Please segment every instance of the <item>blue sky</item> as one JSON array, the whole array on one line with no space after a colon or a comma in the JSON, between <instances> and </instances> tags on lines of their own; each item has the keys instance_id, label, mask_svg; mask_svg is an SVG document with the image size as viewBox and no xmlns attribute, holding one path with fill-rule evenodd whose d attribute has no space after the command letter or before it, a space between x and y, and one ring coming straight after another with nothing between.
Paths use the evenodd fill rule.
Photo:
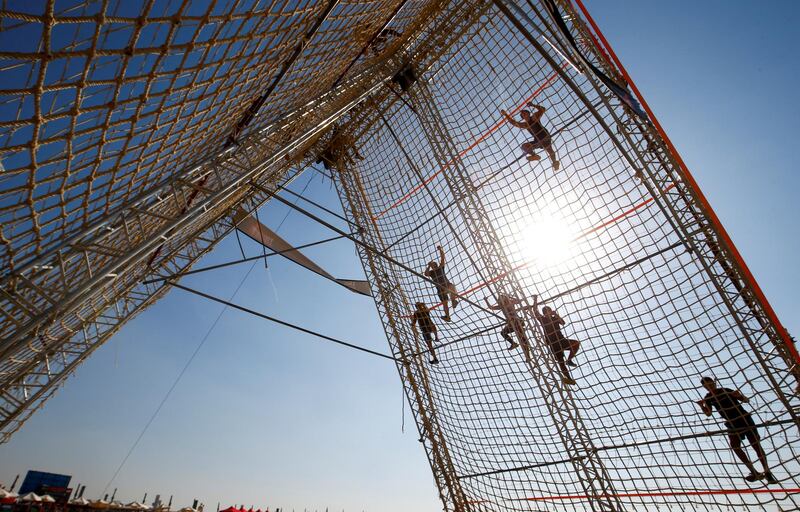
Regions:
<instances>
[{"instance_id":1,"label":"blue sky","mask_svg":"<svg viewBox=\"0 0 800 512\"><path fill-rule=\"evenodd\" d=\"M218 503L309 509L396 511L440 509L437 494L409 412L405 410L406 430L402 432L402 392L396 371L390 362L338 347L230 310L225 313L110 489L125 501L175 493L177 505L188 505L195 496L212 508ZM793 195L800 184L789 134L796 132L796 26L800 9L795 2L774 2L769 9L755 2L585 2L689 166L790 333L800 331L796 293L800 278L796 266L789 265L798 249L796 222L800 209ZM87 497L99 496L130 447L221 310L221 306L176 290L126 327L92 357L50 402L7 444L0 447L0 483L31 468L73 474L73 483L87 484ZM257 263L235 301L295 323L383 351L388 351L373 303L282 260L271 259L269 271ZM339 277L361 277L362 271L351 243L341 241L306 251ZM229 298L249 268L249 264L191 277L184 283ZM330 236L324 229L293 212L278 232L298 244ZM336 192L312 170L292 185L299 193L310 179L307 195L338 211ZM209 264L241 257L235 238L229 238L203 262ZM276 227L288 210L273 203L260 212L261 220ZM243 238L246 253L253 256L261 250Z\"/></svg>"}]
</instances>

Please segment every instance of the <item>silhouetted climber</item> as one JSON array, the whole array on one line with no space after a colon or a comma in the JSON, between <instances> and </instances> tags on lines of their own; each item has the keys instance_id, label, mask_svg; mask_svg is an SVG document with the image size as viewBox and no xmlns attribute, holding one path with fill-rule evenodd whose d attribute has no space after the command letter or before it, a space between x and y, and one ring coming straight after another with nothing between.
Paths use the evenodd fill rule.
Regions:
<instances>
[{"instance_id":1,"label":"silhouetted climber","mask_svg":"<svg viewBox=\"0 0 800 512\"><path fill-rule=\"evenodd\" d=\"M436 341L438 344L438 338L437 329L431 318L430 311L425 302L417 302L415 311L412 316L412 326L418 325L419 329L431 355L430 364L438 364L438 359L435 353L433 342Z\"/></svg>"},{"instance_id":2,"label":"silhouetted climber","mask_svg":"<svg viewBox=\"0 0 800 512\"><path fill-rule=\"evenodd\" d=\"M385 49L391 38L398 38L402 36L402 33L390 28L384 28L375 37L370 45L373 55L377 55Z\"/></svg>"},{"instance_id":3,"label":"silhouetted climber","mask_svg":"<svg viewBox=\"0 0 800 512\"><path fill-rule=\"evenodd\" d=\"M724 420L724 424L728 431L730 446L736 455L751 473L744 478L748 483L765 478L769 484L778 483L769 469L765 453L760 443L760 438L754 421L750 413L745 410L740 404L750 402L740 391L727 388L718 388L714 378L706 376L701 378L701 384L708 392L705 397L697 402L703 412L707 416L712 416L712 408L717 410ZM741 446L743 437L747 439L757 455L764 469L763 473L759 473Z\"/></svg>"},{"instance_id":4,"label":"silhouetted climber","mask_svg":"<svg viewBox=\"0 0 800 512\"><path fill-rule=\"evenodd\" d=\"M439 262L433 260L428 263L424 275L433 281L437 289L438 296L444 307L444 316L441 318L449 323L451 321L450 314L450 306L448 302L452 302L452 308L455 309L458 303L458 297L455 286L448 279L445 272L445 266L446 260L444 251L441 245L437 245L440 257Z\"/></svg>"},{"instance_id":5,"label":"silhouetted climber","mask_svg":"<svg viewBox=\"0 0 800 512\"><path fill-rule=\"evenodd\" d=\"M559 162L552 144L552 139L550 134L542 124L541 119L545 111L545 107L527 102L528 106L537 110L533 113L528 110L521 110L520 115L522 122L516 120L509 115L505 110L501 110L501 113L509 123L518 128L527 130L534 138L530 141L523 143L520 147L527 156L528 161L538 161L541 157L534 151L537 149L542 149L546 151L550 159L554 171L558 171L560 166Z\"/></svg>"},{"instance_id":6,"label":"silhouetted climber","mask_svg":"<svg viewBox=\"0 0 800 512\"><path fill-rule=\"evenodd\" d=\"M326 170L335 170L338 163L352 166L356 163L354 159L363 160L363 156L359 154L358 150L355 146L352 137L348 134L343 133L339 125L334 124L331 129L331 133L328 144L318 157L315 163L322 163Z\"/></svg>"},{"instance_id":7,"label":"silhouetted climber","mask_svg":"<svg viewBox=\"0 0 800 512\"><path fill-rule=\"evenodd\" d=\"M497 303L493 306L486 297L485 301L489 309L494 310L501 311L506 321L505 325L501 331L501 335L509 344L508 350L513 350L521 344L526 362L531 362L530 345L524 330L525 326L524 320L517 314L516 306L522 302L518 299L501 293L497 298ZM512 332L516 334L519 344L515 342L511 336Z\"/></svg>"},{"instance_id":8,"label":"silhouetted climber","mask_svg":"<svg viewBox=\"0 0 800 512\"><path fill-rule=\"evenodd\" d=\"M244 130L252 121L266 100L268 95L262 95L252 102L248 108L234 127L231 133L226 140L225 145L226 148L239 143L238 139Z\"/></svg>"},{"instance_id":9,"label":"silhouetted climber","mask_svg":"<svg viewBox=\"0 0 800 512\"><path fill-rule=\"evenodd\" d=\"M417 77L413 67L411 64L407 64L399 71L393 76L392 81L393 82L398 84L403 92L408 91L413 84L417 81Z\"/></svg>"},{"instance_id":10,"label":"silhouetted climber","mask_svg":"<svg viewBox=\"0 0 800 512\"><path fill-rule=\"evenodd\" d=\"M533 296L534 303L532 307L535 316L542 326L546 339L550 348L558 363L563 375L565 383L570 384L576 383L569 373L567 366L577 366L572 361L580 348L580 342L576 340L566 338L561 331L561 327L565 325L565 321L549 306L544 306L540 313L538 309L539 303L537 294ZM565 351L569 351L569 355L565 361Z\"/></svg>"}]
</instances>

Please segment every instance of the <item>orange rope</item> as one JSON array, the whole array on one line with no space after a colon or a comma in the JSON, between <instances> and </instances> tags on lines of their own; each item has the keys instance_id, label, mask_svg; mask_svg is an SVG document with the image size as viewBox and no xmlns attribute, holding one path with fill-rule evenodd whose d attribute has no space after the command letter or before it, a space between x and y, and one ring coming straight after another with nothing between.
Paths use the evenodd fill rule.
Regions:
<instances>
[{"instance_id":1,"label":"orange rope","mask_svg":"<svg viewBox=\"0 0 800 512\"><path fill-rule=\"evenodd\" d=\"M507 122L504 117L472 142L470 145L428 177L421 183L412 189L385 210L373 216L373 221L375 221L390 211L406 201L443 172L446 168L450 166L469 152ZM529 96L513 109L509 114L514 115L524 107L526 103L530 101L553 83L558 76L558 72L555 72ZM561 65L566 68L567 63Z\"/></svg>"}]
</instances>

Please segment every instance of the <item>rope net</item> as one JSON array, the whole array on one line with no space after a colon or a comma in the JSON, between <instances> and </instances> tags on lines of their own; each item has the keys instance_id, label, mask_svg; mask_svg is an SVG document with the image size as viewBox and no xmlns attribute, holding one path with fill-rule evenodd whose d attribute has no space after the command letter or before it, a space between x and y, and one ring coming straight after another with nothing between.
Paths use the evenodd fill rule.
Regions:
<instances>
[{"instance_id":1,"label":"rope net","mask_svg":"<svg viewBox=\"0 0 800 512\"><path fill-rule=\"evenodd\" d=\"M218 153L230 137L240 138L265 126L325 92L363 51L374 32L388 20L397 3L388 1L326 2L275 2L264 0L163 0L147 2L50 0L31 4L15 3L0 9L0 70L4 77L0 93L0 149L4 171L0 181L1 266L9 272L46 251L154 185ZM325 20L314 34L313 43L305 46L264 104L257 103L310 30L319 19ZM417 15L419 6L409 6L392 21L397 34ZM364 53L353 72L373 64L379 52L372 50ZM382 41L381 50L392 44Z\"/></svg>"},{"instance_id":2,"label":"rope net","mask_svg":"<svg viewBox=\"0 0 800 512\"><path fill-rule=\"evenodd\" d=\"M762 355L776 352L762 324L752 318L745 327L734 316L705 261L676 227L685 221L663 206L677 202L686 186L677 178L653 194L636 171L653 172L625 141L623 120L633 116L584 73L580 73L540 36L544 51L538 49L494 7L402 95L404 102L389 94L382 112L356 142L361 159L342 163L342 201L355 222L363 223L376 248L417 272L412 273L361 251L396 356L406 362L401 367L411 403L436 419L417 414L434 466L445 449L453 466L441 468L443 487L459 487L463 495L442 496L465 510L605 510L589 497L597 487L582 480L562 442L563 425L545 404L566 397L548 395L520 349L510 350L500 334L505 319L487 308L484 299L496 304L501 281L513 278L523 290L522 305L532 305L534 295L565 319L564 336L582 343L570 372L577 384L563 387L589 439L619 500L612 508L628 510L743 510L759 505L768 510L793 510L798 504L798 426L786 401L795 385L787 364L764 365ZM700 376L713 376L722 387L742 390L758 428L767 459L778 484L746 483L747 468L733 455L720 415L704 416L696 402L705 396ZM530 162L519 147L532 136L506 121L500 111L505 108L517 122L528 101L546 108L541 121L551 135L560 166L558 172L544 149L537 150L541 160ZM487 267L474 220L458 206L470 201L454 184L465 175L506 256L503 272ZM440 260L436 245L444 247L446 276L461 296L447 323L438 287L421 275L431 261ZM412 328L411 318L418 300L427 304L438 333L435 365L419 327ZM527 335L543 356L555 360L531 311L525 315ZM531 3L527 14L534 20L545 8ZM554 36L540 19L530 29ZM745 439L743 446L760 471L755 453ZM448 141L429 127L441 122ZM714 241L707 228L700 237L705 244ZM437 146L453 147L445 155Z\"/></svg>"}]
</instances>

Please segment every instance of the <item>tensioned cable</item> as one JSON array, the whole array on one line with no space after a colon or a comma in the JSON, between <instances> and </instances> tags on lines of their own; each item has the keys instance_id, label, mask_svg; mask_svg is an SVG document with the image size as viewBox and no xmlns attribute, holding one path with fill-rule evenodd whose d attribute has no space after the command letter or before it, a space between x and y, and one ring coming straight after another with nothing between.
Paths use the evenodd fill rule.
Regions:
<instances>
[{"instance_id":1,"label":"tensioned cable","mask_svg":"<svg viewBox=\"0 0 800 512\"><path fill-rule=\"evenodd\" d=\"M345 238L344 234L335 236L313 242L292 247L291 248L272 252L261 255L249 257L209 266L194 269L184 272L173 274L169 276L161 277L145 281L144 284L149 284L155 282L159 282L194 274L200 273L226 267L261 259L266 259L273 256L282 255L293 251L316 246Z\"/></svg>"},{"instance_id":2,"label":"tensioned cable","mask_svg":"<svg viewBox=\"0 0 800 512\"><path fill-rule=\"evenodd\" d=\"M388 355L323 334L271 316L262 313L214 296L174 282L169 282L172 286L205 298L225 305L231 308L240 310L247 313L311 335L350 348L394 361L398 359Z\"/></svg>"},{"instance_id":3,"label":"tensioned cable","mask_svg":"<svg viewBox=\"0 0 800 512\"><path fill-rule=\"evenodd\" d=\"M753 427L744 427L737 429L725 429L656 439L596 447L595 451L605 451L667 443L713 436L718 435L747 430ZM505 469L501 469L458 476L459 479L475 478L483 476L487 476L512 472L516 472L561 464L569 463L583 459L587 456L580 456L570 458L528 465ZM777 426L794 423L793 419L765 422L755 425L756 428L763 427Z\"/></svg>"},{"instance_id":4,"label":"tensioned cable","mask_svg":"<svg viewBox=\"0 0 800 512\"><path fill-rule=\"evenodd\" d=\"M105 486L101 494L105 494L108 489L123 468L127 461L135 450L145 434L158 415L170 396L179 383L186 372L209 337L227 309L227 307L223 307L220 312L187 361L153 413L122 460L111 478ZM255 266L255 261L241 280L232 294L231 299L235 298L237 294L246 281Z\"/></svg>"},{"instance_id":5,"label":"tensioned cable","mask_svg":"<svg viewBox=\"0 0 800 512\"><path fill-rule=\"evenodd\" d=\"M283 191L320 209L328 213L345 222L350 225L350 226L359 230L362 228L343 216L308 198L302 195L287 189L283 189Z\"/></svg>"},{"instance_id":6,"label":"tensioned cable","mask_svg":"<svg viewBox=\"0 0 800 512\"><path fill-rule=\"evenodd\" d=\"M371 245L364 242L354 236L350 235L310 212L290 202L273 192L271 192L260 185L251 182L251 186L271 195L275 199L287 205L320 224L337 233L343 235L354 243L423 280L429 283L435 284L432 280L396 259L388 255L383 253ZM502 318L500 315L478 303L467 298L462 298L462 300L483 311L497 318Z\"/></svg>"},{"instance_id":7,"label":"tensioned cable","mask_svg":"<svg viewBox=\"0 0 800 512\"><path fill-rule=\"evenodd\" d=\"M121 471L147 431L175 389L201 349L226 311L228 306L224 306L184 366L148 421L143 428L119 465L111 478L104 488L102 493L105 493ZM250 267L241 280L232 294L230 300L233 300L255 267L255 261ZM280 229L293 210L289 210L276 228L276 232ZM310 179L303 188L303 193L307 188L311 181ZM279 189L282 189L287 183L280 185ZM234 226L234 231L237 231Z\"/></svg>"}]
</instances>

